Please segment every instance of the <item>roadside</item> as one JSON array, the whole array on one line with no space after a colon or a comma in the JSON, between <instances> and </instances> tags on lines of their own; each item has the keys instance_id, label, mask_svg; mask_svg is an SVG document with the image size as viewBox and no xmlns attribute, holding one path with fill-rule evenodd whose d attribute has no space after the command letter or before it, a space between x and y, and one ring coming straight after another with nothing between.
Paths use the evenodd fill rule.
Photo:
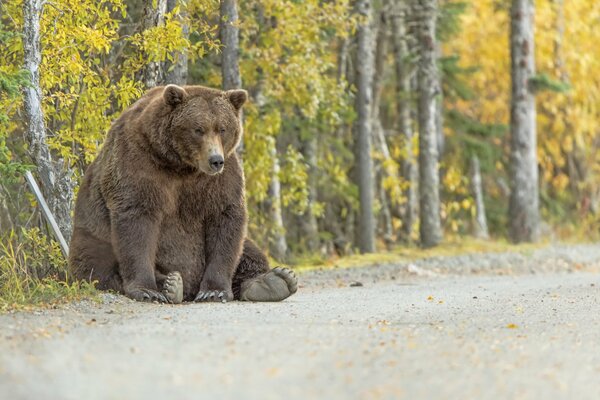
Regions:
<instances>
[{"instance_id":1,"label":"roadside","mask_svg":"<svg viewBox=\"0 0 600 400\"><path fill-rule=\"evenodd\" d=\"M0 397L14 399L49 398L72 399L127 399L165 397L183 399L216 397L224 399L330 398L335 399L457 398L594 399L600 391L600 293L600 245L552 246L525 254L509 253L468 255L370 267L312 271L302 274L300 293L281 303L251 303L163 305L136 303L118 295L102 294L102 305L85 300L53 309L0 315Z\"/></svg>"}]
</instances>

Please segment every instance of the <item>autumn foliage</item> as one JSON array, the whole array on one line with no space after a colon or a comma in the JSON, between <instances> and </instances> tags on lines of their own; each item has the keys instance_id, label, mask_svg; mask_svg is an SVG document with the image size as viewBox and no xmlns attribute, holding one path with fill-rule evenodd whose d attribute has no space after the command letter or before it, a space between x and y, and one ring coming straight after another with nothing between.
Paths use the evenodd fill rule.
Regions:
<instances>
[{"instance_id":1,"label":"autumn foliage","mask_svg":"<svg viewBox=\"0 0 600 400\"><path fill-rule=\"evenodd\" d=\"M356 28L362 21L350 0L304 1L250 0L239 2L240 72L252 99L245 113L244 163L250 218L250 235L267 248L274 235L282 235L288 245L287 260L308 252L324 257L354 252L359 199L355 176L352 129L355 121ZM188 55L188 83L220 87L219 1L213 0L180 1L166 15L163 25L140 31L141 2L118 0L54 0L45 4L41 22L42 61L40 70L44 115L50 147L74 172L76 183L99 150L111 122L146 90L137 74L149 62L162 63L167 71L182 53ZM469 175L470 156L477 155L481 162L483 189L491 236L502 239L507 233L510 94L509 11L504 2L486 1L439 1L438 19L439 64L443 96L443 131L446 142L440 156L440 191L442 229L449 235L470 235L475 211ZM536 90L541 213L544 222L543 235L562 238L585 237L598 232L600 220L600 167L597 161L600 149L600 56L598 52L600 3L585 0L537 2L535 29L537 76L531 83ZM7 0L0 3L0 227L6 240L13 240L20 227L32 228L44 224L36 211L34 199L23 186L23 170L33 169L24 140L20 90L29 84L23 71L22 0ZM398 96L391 40L392 1L376 2L374 27L389 44L380 61L379 117L389 154L382 153L383 146L373 146L377 248L382 249L401 241L417 241L419 237L400 238L409 182L402 174L402 162L417 155L418 131L413 143L405 144L398 115L399 101L410 105L416 131L416 87ZM414 32L408 19L406 71L416 74ZM272 225L272 180L277 179L283 226ZM317 231L309 237L303 223L312 219Z\"/></svg>"}]
</instances>

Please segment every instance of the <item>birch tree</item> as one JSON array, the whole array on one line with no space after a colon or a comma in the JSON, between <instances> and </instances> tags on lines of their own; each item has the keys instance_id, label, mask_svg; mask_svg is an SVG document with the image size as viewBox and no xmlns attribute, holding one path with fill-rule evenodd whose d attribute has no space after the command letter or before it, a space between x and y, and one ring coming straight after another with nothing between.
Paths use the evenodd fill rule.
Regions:
<instances>
[{"instance_id":1,"label":"birch tree","mask_svg":"<svg viewBox=\"0 0 600 400\"><path fill-rule=\"evenodd\" d=\"M164 24L167 7L167 0L145 0L143 14L141 24L141 32ZM165 72L163 67L163 63L156 61L151 61L146 64L140 72L140 78L147 89L163 84L165 81Z\"/></svg>"},{"instance_id":2,"label":"birch tree","mask_svg":"<svg viewBox=\"0 0 600 400\"><path fill-rule=\"evenodd\" d=\"M391 181L397 181L397 172L388 145L380 112L384 78L386 74L386 61L388 53L389 32L388 25L391 4L387 1L383 3L381 10L377 14L375 55L374 60L373 94L372 109L372 123L373 145L378 157L375 164L376 186L377 190L376 194L380 204L380 224L378 224L377 233L383 237L387 247L392 246L393 228L391 202L384 184L387 177Z\"/></svg>"},{"instance_id":3,"label":"birch tree","mask_svg":"<svg viewBox=\"0 0 600 400\"><path fill-rule=\"evenodd\" d=\"M223 46L221 54L221 61L222 83L223 90L238 89L242 87L242 82L239 65L239 20L237 4L237 0L221 0L220 5L220 34L221 42Z\"/></svg>"},{"instance_id":4,"label":"birch tree","mask_svg":"<svg viewBox=\"0 0 600 400\"><path fill-rule=\"evenodd\" d=\"M419 193L420 215L420 238L422 247L431 247L437 245L442 239L440 215L438 151L436 118L437 112L436 98L440 92L439 74L437 65L436 36L436 23L438 8L438 0L424 0L422 1L413 1L413 9L417 20L419 56L418 67L418 81L419 101L418 108L419 130Z\"/></svg>"},{"instance_id":5,"label":"birch tree","mask_svg":"<svg viewBox=\"0 0 600 400\"><path fill-rule=\"evenodd\" d=\"M175 53L174 55L175 59L172 63L166 63L167 67L165 73L166 74L165 83L177 84L181 86L187 84L188 68L188 55L186 50ZM166 8L167 12L173 12L178 5L181 7L177 16L182 25L182 34L185 39L188 39L189 35L189 28L188 13L183 4L178 4L179 0L167 0L167 6Z\"/></svg>"},{"instance_id":6,"label":"birch tree","mask_svg":"<svg viewBox=\"0 0 600 400\"><path fill-rule=\"evenodd\" d=\"M273 176L269 185L268 195L269 194L267 203L269 208L269 215L273 226L273 230L269 236L269 242L270 255L277 260L282 261L286 259L288 248L286 239L282 213L281 194L281 183L279 178L280 168L279 158L278 158L275 139L270 148L270 154L273 164L272 170Z\"/></svg>"},{"instance_id":7,"label":"birch tree","mask_svg":"<svg viewBox=\"0 0 600 400\"><path fill-rule=\"evenodd\" d=\"M313 210L318 197L317 186L318 171L317 162L317 157L318 145L316 136L312 134L308 137L302 137L302 133L300 133L300 150L308 169L308 179L307 183L308 189L308 203L306 211L298 218L300 231L302 237L306 248L309 252L313 252L317 250L319 245L319 236L317 220Z\"/></svg>"},{"instance_id":8,"label":"birch tree","mask_svg":"<svg viewBox=\"0 0 600 400\"><path fill-rule=\"evenodd\" d=\"M511 96L511 146L510 171L509 232L512 242L537 241L539 237L539 200L536 127L536 112L535 99L530 80L535 76L534 51L534 6L532 0L513 0L511 10L511 28L510 35L512 91Z\"/></svg>"},{"instance_id":9,"label":"birch tree","mask_svg":"<svg viewBox=\"0 0 600 400\"><path fill-rule=\"evenodd\" d=\"M25 133L29 154L35 165L43 189L43 193L63 235L68 241L72 231L71 217L74 183L71 178L72 172L64 163L63 159L53 159L48 143L42 107L42 91L40 85L41 48L40 41L40 22L44 0L24 0L23 5L23 33L24 69L29 73L30 85L24 89L24 109Z\"/></svg>"},{"instance_id":10,"label":"birch tree","mask_svg":"<svg viewBox=\"0 0 600 400\"><path fill-rule=\"evenodd\" d=\"M358 27L357 34L358 47L356 61L356 84L357 90L355 107L357 116L354 145L357 184L359 191L359 215L358 222L357 243L361 254L375 251L375 228L373 208L374 191L373 164L371 156L372 126L372 84L374 72L374 47L375 43L373 32L373 6L371 0L357 0L356 9L361 18L361 22Z\"/></svg>"},{"instance_id":11,"label":"birch tree","mask_svg":"<svg viewBox=\"0 0 600 400\"><path fill-rule=\"evenodd\" d=\"M239 17L237 4L237 0L220 0L220 41L223 46L221 54L221 63L222 85L223 90L237 89L242 88L242 81L239 64L240 47L239 42ZM244 154L244 138L243 136L237 150L240 157ZM244 120L242 109L241 119Z\"/></svg>"},{"instance_id":12,"label":"birch tree","mask_svg":"<svg viewBox=\"0 0 600 400\"><path fill-rule=\"evenodd\" d=\"M410 240L417 217L417 168L413 146L413 121L411 116L412 102L410 98L411 90L411 80L410 65L408 60L409 56L407 21L407 16L409 9L407 1L395 1L393 7L391 17L393 50L396 79L396 99L399 128L402 135L404 145L403 150L404 156L402 162L402 176L408 185L405 191L406 205L402 217L402 228L398 237L404 240Z\"/></svg>"},{"instance_id":13,"label":"birch tree","mask_svg":"<svg viewBox=\"0 0 600 400\"><path fill-rule=\"evenodd\" d=\"M475 237L482 239L489 239L489 235L483 195L483 189L480 164L479 159L476 155L473 155L470 160L471 184L471 189L474 201L475 201L475 215L474 228L473 232Z\"/></svg>"}]
</instances>

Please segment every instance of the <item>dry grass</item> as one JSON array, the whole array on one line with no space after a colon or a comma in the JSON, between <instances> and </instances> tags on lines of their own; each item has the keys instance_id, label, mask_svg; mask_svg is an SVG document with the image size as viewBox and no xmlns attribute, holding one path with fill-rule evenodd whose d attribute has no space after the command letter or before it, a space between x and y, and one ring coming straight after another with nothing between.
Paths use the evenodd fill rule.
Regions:
<instances>
[{"instance_id":1,"label":"dry grass","mask_svg":"<svg viewBox=\"0 0 600 400\"><path fill-rule=\"evenodd\" d=\"M37 229L23 230L19 232L11 232L2 238L0 245L0 312L4 311L37 307L48 306L84 298L95 298L96 292L92 284L82 282L68 283L67 275L66 262L57 243L50 240Z\"/></svg>"},{"instance_id":2,"label":"dry grass","mask_svg":"<svg viewBox=\"0 0 600 400\"><path fill-rule=\"evenodd\" d=\"M438 246L433 248L425 249L413 245L399 246L389 251L380 252L369 254L358 254L345 257L338 257L323 259L318 256L308 256L297 258L292 265L295 270L301 272L324 268L346 268L362 266L369 266L386 263L399 263L434 257L445 257L466 254L503 252L515 252L526 253L547 246L549 243L525 244L514 245L505 241L489 241L466 238L453 237L448 239Z\"/></svg>"}]
</instances>

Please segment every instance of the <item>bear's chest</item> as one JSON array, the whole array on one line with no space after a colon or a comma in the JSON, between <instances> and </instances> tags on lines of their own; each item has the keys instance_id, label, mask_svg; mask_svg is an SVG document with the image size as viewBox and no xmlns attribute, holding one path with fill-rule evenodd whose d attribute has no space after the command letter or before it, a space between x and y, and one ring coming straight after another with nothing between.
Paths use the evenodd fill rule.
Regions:
<instances>
[{"instance_id":1,"label":"bear's chest","mask_svg":"<svg viewBox=\"0 0 600 400\"><path fill-rule=\"evenodd\" d=\"M218 220L217 216L222 212L222 205L213 196L216 190L212 182L193 181L183 183L176 188L174 207L168 210L164 210L165 214L161 223L156 261L158 269L164 272L179 271L185 279L197 280L202 273L205 263L206 255L204 242L207 224L211 224Z\"/></svg>"}]
</instances>

